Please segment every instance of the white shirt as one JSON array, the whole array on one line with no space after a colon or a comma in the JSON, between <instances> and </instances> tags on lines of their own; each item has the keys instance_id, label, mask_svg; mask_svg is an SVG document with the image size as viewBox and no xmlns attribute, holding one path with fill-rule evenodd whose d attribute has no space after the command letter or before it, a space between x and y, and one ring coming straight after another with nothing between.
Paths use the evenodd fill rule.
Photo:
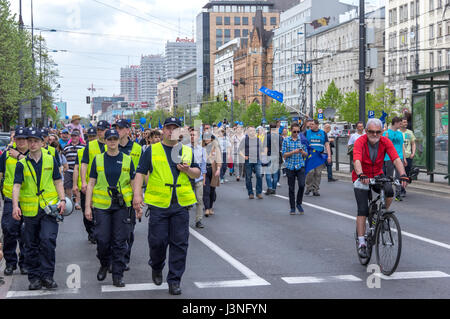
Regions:
<instances>
[{"instance_id":1,"label":"white shirt","mask_svg":"<svg viewBox=\"0 0 450 319\"><path fill-rule=\"evenodd\" d=\"M360 134L359 135L356 131L356 133L352 134L348 142L348 145L353 145L358 138L365 134L366 133Z\"/></svg>"}]
</instances>

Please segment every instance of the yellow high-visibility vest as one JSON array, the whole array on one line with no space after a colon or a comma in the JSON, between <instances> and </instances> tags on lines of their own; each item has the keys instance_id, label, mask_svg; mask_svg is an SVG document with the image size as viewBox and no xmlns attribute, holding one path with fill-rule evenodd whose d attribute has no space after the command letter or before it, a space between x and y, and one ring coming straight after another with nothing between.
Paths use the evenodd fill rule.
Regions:
<instances>
[{"instance_id":1,"label":"yellow high-visibility vest","mask_svg":"<svg viewBox=\"0 0 450 319\"><path fill-rule=\"evenodd\" d=\"M153 170L149 175L148 183L145 192L144 201L146 204L162 208L169 208L172 199L173 189L170 185L174 184L174 178L170 167L162 144L160 142L155 144L151 145L152 151L152 158L151 158ZM179 205L185 207L195 204L197 201L188 176L185 172L180 172L176 182L176 194ZM191 166L192 156L192 150L189 146L182 145L182 152L181 161Z\"/></svg>"},{"instance_id":2,"label":"yellow high-visibility vest","mask_svg":"<svg viewBox=\"0 0 450 319\"><path fill-rule=\"evenodd\" d=\"M58 194L53 180L54 158L49 154L42 152L42 169L39 188L42 192L42 194L38 196L38 191L36 183L37 179L36 173L32 164L26 162L28 158L24 158L19 161L23 165L24 169L23 171L24 179L20 189L19 201L23 216L30 217L35 217L38 213L38 208L44 209L48 205L52 205L58 203Z\"/></svg>"},{"instance_id":3,"label":"yellow high-visibility vest","mask_svg":"<svg viewBox=\"0 0 450 319\"><path fill-rule=\"evenodd\" d=\"M104 153L96 155L96 165L97 177L96 184L93 190L92 205L96 208L105 210L110 208L112 203L111 197L108 192L108 187L110 186L107 181L105 173L104 160ZM122 194L127 207L130 207L133 196L133 191L132 191L130 175L131 163L131 157L125 154L123 154L121 173L116 187Z\"/></svg>"}]
</instances>

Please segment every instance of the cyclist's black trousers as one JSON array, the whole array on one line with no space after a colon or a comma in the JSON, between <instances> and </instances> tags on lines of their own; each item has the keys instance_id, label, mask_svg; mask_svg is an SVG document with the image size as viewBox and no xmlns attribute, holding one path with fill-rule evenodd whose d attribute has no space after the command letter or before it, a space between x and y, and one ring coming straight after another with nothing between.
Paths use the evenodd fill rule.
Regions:
<instances>
[{"instance_id":1,"label":"cyclist's black trousers","mask_svg":"<svg viewBox=\"0 0 450 319\"><path fill-rule=\"evenodd\" d=\"M369 198L369 191L371 190L365 190L354 188L355 198L356 198L357 206L358 216L363 216L367 217L369 212L368 200ZM392 185L393 184L387 183L385 185L384 183L385 196L386 198L390 198L394 196L394 193ZM381 193L380 192L381 187L377 185L375 186L371 186L371 189L377 193Z\"/></svg>"}]
</instances>

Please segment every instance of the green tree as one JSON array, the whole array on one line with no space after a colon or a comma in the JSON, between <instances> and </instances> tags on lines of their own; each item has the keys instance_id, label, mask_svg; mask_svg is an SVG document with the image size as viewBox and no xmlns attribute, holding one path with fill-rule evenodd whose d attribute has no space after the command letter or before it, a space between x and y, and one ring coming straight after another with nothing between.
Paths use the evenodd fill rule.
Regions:
<instances>
[{"instance_id":1,"label":"green tree","mask_svg":"<svg viewBox=\"0 0 450 319\"><path fill-rule=\"evenodd\" d=\"M333 80L329 85L326 92L325 93L316 103L316 112L314 116L314 118L318 119L318 110L320 109L324 110L329 107L333 108L338 109L342 107L344 103L344 97L336 86Z\"/></svg>"},{"instance_id":2,"label":"green tree","mask_svg":"<svg viewBox=\"0 0 450 319\"><path fill-rule=\"evenodd\" d=\"M366 111L370 110L375 111L375 118L380 118L383 111L389 115L386 118L386 123L389 123L392 118L401 114L400 99L395 97L392 91L389 90L384 84L377 88L375 93L372 97L372 99L368 99L367 104Z\"/></svg>"},{"instance_id":3,"label":"green tree","mask_svg":"<svg viewBox=\"0 0 450 319\"><path fill-rule=\"evenodd\" d=\"M359 95L357 91L352 91L354 92L349 92L345 93L344 97L344 101L342 105L337 109L337 114L339 115L340 119L346 121L346 122L355 123L359 120Z\"/></svg>"},{"instance_id":4,"label":"green tree","mask_svg":"<svg viewBox=\"0 0 450 319\"><path fill-rule=\"evenodd\" d=\"M272 102L266 110L266 119L268 123L275 122L277 118L278 119L284 118L289 121L291 117L290 112L289 112L284 104L277 101L272 101Z\"/></svg>"},{"instance_id":5,"label":"green tree","mask_svg":"<svg viewBox=\"0 0 450 319\"><path fill-rule=\"evenodd\" d=\"M258 127L256 126L262 125L261 124L263 117L262 110L260 105L254 102L249 105L246 110L243 116L243 121L245 126L253 126Z\"/></svg>"}]
</instances>

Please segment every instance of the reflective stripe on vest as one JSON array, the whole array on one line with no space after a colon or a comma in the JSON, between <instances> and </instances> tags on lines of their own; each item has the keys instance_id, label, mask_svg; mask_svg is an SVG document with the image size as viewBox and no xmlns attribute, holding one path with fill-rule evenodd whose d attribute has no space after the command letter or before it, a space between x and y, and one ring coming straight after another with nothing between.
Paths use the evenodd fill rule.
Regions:
<instances>
[{"instance_id":1,"label":"reflective stripe on vest","mask_svg":"<svg viewBox=\"0 0 450 319\"><path fill-rule=\"evenodd\" d=\"M166 154L161 142L151 145L152 151L152 163L153 169L149 176L148 182L144 198L144 203L161 208L168 208L171 202L173 193L173 188L166 185L173 185L174 179L172 172L167 159ZM176 187L176 194L179 205L185 207L195 204L197 201L188 176L186 173L180 171L176 184L181 186ZM192 160L192 150L189 146L182 145L182 154L181 158L182 162L190 165Z\"/></svg>"},{"instance_id":2,"label":"reflective stripe on vest","mask_svg":"<svg viewBox=\"0 0 450 319\"><path fill-rule=\"evenodd\" d=\"M90 172L93 160L95 157L97 155L102 153L97 139L93 141L89 142L89 162L87 170L87 179L90 175ZM104 148L104 152L108 151L107 150L107 146L105 143Z\"/></svg>"},{"instance_id":3,"label":"reflective stripe on vest","mask_svg":"<svg viewBox=\"0 0 450 319\"><path fill-rule=\"evenodd\" d=\"M83 156L84 150L84 148L82 148L77 150L77 154L78 170L78 178L77 182L79 190L81 191L82 184L81 175L81 161ZM88 182L88 176L86 172L86 176L85 178L87 184Z\"/></svg>"},{"instance_id":4,"label":"reflective stripe on vest","mask_svg":"<svg viewBox=\"0 0 450 319\"><path fill-rule=\"evenodd\" d=\"M110 195L108 193L108 184L105 173L104 160L104 153L96 155L96 159L97 179L96 184L93 190L93 198L92 196L93 207L106 210L110 208L112 203ZM123 153L123 156L121 174L118 181L116 187L122 194L127 207L130 207L133 195L131 184L130 175L131 161L131 157Z\"/></svg>"},{"instance_id":5,"label":"reflective stripe on vest","mask_svg":"<svg viewBox=\"0 0 450 319\"><path fill-rule=\"evenodd\" d=\"M14 181L15 171L16 165L18 160L14 158L9 156L9 151L7 151L6 156L4 181L3 186L3 195L7 198L12 199L12 193Z\"/></svg>"},{"instance_id":6,"label":"reflective stripe on vest","mask_svg":"<svg viewBox=\"0 0 450 319\"><path fill-rule=\"evenodd\" d=\"M40 190L43 191L42 195L37 196L38 191L36 183L37 180L33 165L30 163L26 164L26 158L21 159L19 162L23 164L24 170L23 169L24 180L21 186L19 200L22 214L27 217L33 217L37 215L39 207L43 209L48 205L56 204L58 201L58 195L53 180L54 159L51 155L43 152L42 155L42 169L40 181Z\"/></svg>"},{"instance_id":7,"label":"reflective stripe on vest","mask_svg":"<svg viewBox=\"0 0 450 319\"><path fill-rule=\"evenodd\" d=\"M133 162L135 170L136 170L139 163L139 161L142 151L142 146L135 142L134 141L132 149L129 155L131 158Z\"/></svg>"}]
</instances>

